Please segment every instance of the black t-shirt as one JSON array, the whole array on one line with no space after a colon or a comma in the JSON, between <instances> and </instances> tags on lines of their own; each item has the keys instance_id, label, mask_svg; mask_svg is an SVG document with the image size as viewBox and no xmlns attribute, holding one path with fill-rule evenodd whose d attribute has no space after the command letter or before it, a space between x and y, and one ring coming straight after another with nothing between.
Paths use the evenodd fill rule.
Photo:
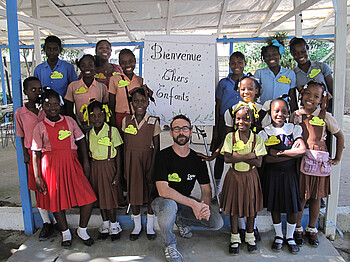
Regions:
<instances>
[{"instance_id":1,"label":"black t-shirt","mask_svg":"<svg viewBox=\"0 0 350 262\"><path fill-rule=\"evenodd\" d=\"M195 184L195 181L198 180L199 184L209 184L210 180L207 168L206 163L202 161L200 157L191 149L189 155L186 157L181 157L176 154L171 146L162 150L157 156L155 166L155 170L154 175L155 181L167 181L170 187L174 189L180 193L186 196L190 196L192 190Z\"/></svg>"}]
</instances>

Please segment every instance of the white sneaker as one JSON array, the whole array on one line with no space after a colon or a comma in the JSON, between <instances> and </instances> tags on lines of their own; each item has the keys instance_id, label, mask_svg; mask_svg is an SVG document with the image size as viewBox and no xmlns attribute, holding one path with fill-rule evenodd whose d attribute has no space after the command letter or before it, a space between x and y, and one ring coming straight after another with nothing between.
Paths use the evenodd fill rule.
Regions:
<instances>
[{"instance_id":1,"label":"white sneaker","mask_svg":"<svg viewBox=\"0 0 350 262\"><path fill-rule=\"evenodd\" d=\"M181 254L177 249L175 244L170 244L172 245L167 246L164 251L166 259L169 262L182 262L183 260L183 258Z\"/></svg>"}]
</instances>

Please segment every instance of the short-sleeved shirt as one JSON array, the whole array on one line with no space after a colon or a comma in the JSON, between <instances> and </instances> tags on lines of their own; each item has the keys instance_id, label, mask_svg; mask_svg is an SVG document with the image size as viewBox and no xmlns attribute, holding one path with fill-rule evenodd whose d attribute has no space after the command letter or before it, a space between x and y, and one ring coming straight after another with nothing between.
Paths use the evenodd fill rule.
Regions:
<instances>
[{"instance_id":1,"label":"short-sleeved shirt","mask_svg":"<svg viewBox=\"0 0 350 262\"><path fill-rule=\"evenodd\" d=\"M254 73L255 78L259 79L261 84L261 90L260 103L263 104L268 100L272 100L281 96L281 95L288 94L290 89L296 87L296 77L294 71L281 67L280 68L280 72L275 76L273 72L268 68L270 67L266 67L258 70Z\"/></svg>"},{"instance_id":2,"label":"short-sleeved shirt","mask_svg":"<svg viewBox=\"0 0 350 262\"><path fill-rule=\"evenodd\" d=\"M116 64L112 64L113 68L112 73L108 75L104 75L103 73L95 73L94 78L95 76L96 81L100 82L106 85L107 87L108 88L110 80L111 77L118 74L123 72L121 67L120 66Z\"/></svg>"},{"instance_id":3,"label":"short-sleeved shirt","mask_svg":"<svg viewBox=\"0 0 350 262\"><path fill-rule=\"evenodd\" d=\"M281 127L274 127L273 124L271 124L265 127L264 130L260 131L259 134L263 139L263 141L266 141L270 136L287 135L287 136L292 135L294 141L299 138L302 138L302 127L298 125L294 125L293 123L286 123Z\"/></svg>"},{"instance_id":4,"label":"short-sleeved shirt","mask_svg":"<svg viewBox=\"0 0 350 262\"><path fill-rule=\"evenodd\" d=\"M298 86L307 84L307 83L313 79L318 82L322 82L327 86L325 79L325 77L332 74L333 72L330 67L326 64L322 62L316 62L310 61L311 63L310 67L307 73L306 73L297 66L294 70L294 71L296 75L296 85Z\"/></svg>"},{"instance_id":5,"label":"short-sleeved shirt","mask_svg":"<svg viewBox=\"0 0 350 262\"><path fill-rule=\"evenodd\" d=\"M45 126L44 121L48 124L53 127L56 125L60 125L60 124L65 118L67 123L69 131L71 131L70 139L71 147L72 150L77 150L78 148L75 142L80 140L84 138L84 135L78 125L74 119L68 116L61 116L60 114L60 120L56 121L58 122L53 122L46 118L35 126L33 133L33 139L31 149L33 151L40 151L44 152L48 151L52 151L52 150L51 146L46 127Z\"/></svg>"},{"instance_id":6,"label":"short-sleeved shirt","mask_svg":"<svg viewBox=\"0 0 350 262\"><path fill-rule=\"evenodd\" d=\"M108 157L108 147L109 141L111 144L111 153L110 158L114 158L116 156L117 152L116 147L117 147L124 143L119 133L118 129L114 127L111 127L106 123L105 122L102 128L97 135L94 128L90 130L88 138L89 140L89 149L91 153L91 157L94 159L99 160L106 160ZM111 138L110 140L108 136L109 128L111 128Z\"/></svg>"},{"instance_id":7,"label":"short-sleeved shirt","mask_svg":"<svg viewBox=\"0 0 350 262\"><path fill-rule=\"evenodd\" d=\"M131 81L124 73L122 73L111 77L109 84L109 93L116 95L116 103L115 112L120 113L130 113L129 107L126 95L126 91L124 86L120 87L118 87L118 83L120 86L122 82L123 81L127 81L131 83L127 86L128 93L129 92L136 87L141 87L143 83L143 78L134 74ZM123 79L124 76L124 80Z\"/></svg>"},{"instance_id":8,"label":"short-sleeved shirt","mask_svg":"<svg viewBox=\"0 0 350 262\"><path fill-rule=\"evenodd\" d=\"M258 156L262 156L267 154L267 153L263 139L260 136L256 135L251 131L250 130L250 135L248 140L246 144L244 144L244 148L240 149L235 149L235 151L239 154L244 155L253 152ZM234 134L236 143L240 141L242 141L239 136L239 132L237 131L235 132L231 132L226 135L223 146L220 153L222 154L227 153L232 154L233 150L233 142L232 138ZM239 162L234 164L234 169L241 172L245 172L250 170L250 165L247 163L243 162ZM254 139L254 134L256 138L255 145L254 149L252 151L252 146ZM251 168L255 168L254 166ZM232 163L231 166L232 168Z\"/></svg>"},{"instance_id":9,"label":"short-sleeved shirt","mask_svg":"<svg viewBox=\"0 0 350 262\"><path fill-rule=\"evenodd\" d=\"M98 101L104 103L108 103L108 90L106 86L102 83L100 83L94 80L89 88L84 82L82 78L69 84L65 99L74 103L75 103L76 113L81 123L84 123L83 118L83 113L80 112L81 107L84 105L89 105L90 99L94 98Z\"/></svg>"},{"instance_id":10,"label":"short-sleeved shirt","mask_svg":"<svg viewBox=\"0 0 350 262\"><path fill-rule=\"evenodd\" d=\"M44 120L45 116L46 116L43 110L39 110L38 116L29 110L28 109L24 104L22 107L17 109L15 113L16 127L17 133L16 133L18 137L24 137L24 147L29 149L30 147L31 149L34 128L40 121Z\"/></svg>"},{"instance_id":11,"label":"short-sleeved shirt","mask_svg":"<svg viewBox=\"0 0 350 262\"><path fill-rule=\"evenodd\" d=\"M235 80L234 82L231 78L232 73L227 76L227 77L220 80L217 87L215 95L215 98L221 100L220 115L224 115L225 111L231 107L232 106L238 103L241 99L239 92L238 93L235 89L234 91L235 84Z\"/></svg>"},{"instance_id":12,"label":"short-sleeved shirt","mask_svg":"<svg viewBox=\"0 0 350 262\"><path fill-rule=\"evenodd\" d=\"M155 169L155 181L166 181L170 187L185 196L190 196L196 181L197 180L201 185L210 183L210 180L206 164L199 156L197 156L196 152L191 149L189 155L185 157L181 157L174 152L172 146L164 149L158 154L156 158Z\"/></svg>"},{"instance_id":13,"label":"short-sleeved shirt","mask_svg":"<svg viewBox=\"0 0 350 262\"><path fill-rule=\"evenodd\" d=\"M37 66L34 71L34 76L40 80L43 87L47 86L55 91L64 98L69 84L74 81L78 80L78 78L73 65L65 61L59 59L53 71L47 62L42 63Z\"/></svg>"},{"instance_id":14,"label":"short-sleeved shirt","mask_svg":"<svg viewBox=\"0 0 350 262\"><path fill-rule=\"evenodd\" d=\"M137 130L141 130L140 129L144 123L148 123L147 122L150 117L150 115L146 112L144 117L143 118L140 123L137 123L137 121L135 121ZM153 136L157 136L158 135L162 132L159 121L155 121L155 125L154 132ZM126 116L122 121L122 131L125 132L126 126ZM131 118L131 120L135 119L135 114L133 114Z\"/></svg>"},{"instance_id":15,"label":"short-sleeved shirt","mask_svg":"<svg viewBox=\"0 0 350 262\"><path fill-rule=\"evenodd\" d=\"M322 141L325 141L327 136L326 128L331 134L335 134L339 132L340 131L340 127L337 122L335 118L333 117L331 113L327 112L326 111L324 122L325 120L326 125L323 129L322 137ZM294 124L300 124L300 122L298 122L298 118L301 122L301 119L297 117L297 111L296 111L292 113L291 118L292 119L294 119ZM321 109L322 108L318 108L310 115L315 116L319 116ZM298 111L301 115L306 114L303 107L301 107Z\"/></svg>"}]
</instances>

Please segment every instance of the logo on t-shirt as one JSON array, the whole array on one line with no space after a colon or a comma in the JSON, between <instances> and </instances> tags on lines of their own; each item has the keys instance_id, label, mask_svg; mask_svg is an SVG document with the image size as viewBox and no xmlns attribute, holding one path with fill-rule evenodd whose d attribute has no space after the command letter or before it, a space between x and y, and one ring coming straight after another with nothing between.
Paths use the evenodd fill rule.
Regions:
<instances>
[{"instance_id":1,"label":"logo on t-shirt","mask_svg":"<svg viewBox=\"0 0 350 262\"><path fill-rule=\"evenodd\" d=\"M187 176L187 180L190 181L191 181L197 176L193 174L188 174Z\"/></svg>"},{"instance_id":2,"label":"logo on t-shirt","mask_svg":"<svg viewBox=\"0 0 350 262\"><path fill-rule=\"evenodd\" d=\"M181 179L177 173L172 173L174 174L168 174L168 181L171 182L181 182Z\"/></svg>"}]
</instances>

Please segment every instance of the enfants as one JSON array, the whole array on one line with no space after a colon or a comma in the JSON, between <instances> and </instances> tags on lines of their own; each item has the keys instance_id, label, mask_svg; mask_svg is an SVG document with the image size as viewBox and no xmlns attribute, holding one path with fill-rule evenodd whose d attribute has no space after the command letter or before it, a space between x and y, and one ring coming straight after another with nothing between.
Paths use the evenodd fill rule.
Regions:
<instances>
[{"instance_id":1,"label":"enfants","mask_svg":"<svg viewBox=\"0 0 350 262\"><path fill-rule=\"evenodd\" d=\"M132 241L137 240L142 230L140 210L140 206L144 204L148 204L147 224L147 238L152 241L156 236L153 228L154 218L154 214L151 206L152 198L151 194L154 188L154 183L152 177L155 161L155 157L160 147L160 140L159 136L161 130L158 118L147 114L146 110L149 104L149 100L150 94L147 87L135 88L131 93L133 107L135 111L134 114L126 116L123 120L122 125L122 129L124 133L125 151L125 176L127 183L127 194L128 200L131 205L133 214L132 217L134 221L134 228L129 237Z\"/></svg>"},{"instance_id":2,"label":"enfants","mask_svg":"<svg viewBox=\"0 0 350 262\"><path fill-rule=\"evenodd\" d=\"M226 134L226 130L224 120L224 114L227 109L236 104L240 101L239 93L235 89L235 84L239 79L243 77L243 73L246 63L245 56L240 52L235 52L231 54L229 61L229 65L232 72L227 77L220 80L216 89L215 98L216 103L215 110L215 119L216 123L213 129L213 137L211 143L211 149L210 151L214 152L222 143L224 139ZM215 162L214 173L216 179L220 179L222 175L223 169L224 160L222 156L218 155Z\"/></svg>"},{"instance_id":3,"label":"enfants","mask_svg":"<svg viewBox=\"0 0 350 262\"><path fill-rule=\"evenodd\" d=\"M73 111L73 104L75 104L75 109L77 116L77 120L85 134L87 132L93 127L89 122L89 118L87 110L87 106L92 98L103 103L108 103L108 91L106 85L102 83L96 81L94 77L95 65L94 56L87 54L89 55L83 55L77 63L78 66L82 74L82 78L69 84L67 92L65 98L67 101L67 111L69 115L75 118Z\"/></svg>"},{"instance_id":4,"label":"enfants","mask_svg":"<svg viewBox=\"0 0 350 262\"><path fill-rule=\"evenodd\" d=\"M302 102L302 107L291 115L290 121L296 124L300 124L303 129L303 139L306 145L307 151L301 162L299 181L300 196L302 200L302 211L298 213L297 227L294 236L295 240L298 245L303 245L303 229L301 226L301 220L305 203L309 198L309 224L305 231L311 245L317 247L319 244L316 225L320 209L320 199L328 196L330 192L330 176L331 165L337 165L340 161L342 155L344 144L344 135L335 119L330 113L326 112L326 105L328 99L325 84L311 81L301 90ZM330 131L336 138L336 149L335 158L330 158L326 144L326 130Z\"/></svg>"},{"instance_id":5,"label":"enfants","mask_svg":"<svg viewBox=\"0 0 350 262\"><path fill-rule=\"evenodd\" d=\"M122 68L118 65L109 63L109 59L111 55L112 48L111 43L107 40L104 39L97 42L95 49L95 54L96 54L95 58L96 66L94 74L96 80L104 84L108 87L110 79L112 76L117 74L122 73Z\"/></svg>"},{"instance_id":6,"label":"enfants","mask_svg":"<svg viewBox=\"0 0 350 262\"><path fill-rule=\"evenodd\" d=\"M254 75L256 78L260 80L261 90L260 103L263 104L267 101L280 97L285 94L288 94L290 89L296 87L296 79L295 74L292 70L284 68L279 64L281 56L284 52L284 48L282 44L278 41L275 38L269 45L262 48L261 55L264 61L268 65L265 68L257 70Z\"/></svg>"},{"instance_id":7,"label":"enfants","mask_svg":"<svg viewBox=\"0 0 350 262\"><path fill-rule=\"evenodd\" d=\"M309 60L308 53L309 47L305 40L302 38L293 37L290 41L289 45L291 54L296 62L297 62L297 66L294 70L296 77L296 86L299 87L305 85L313 79L317 82L325 84L328 92L333 95L333 84L332 71L330 67L326 64L322 62L316 62ZM298 108L296 90L294 88L291 97L292 99L291 104L293 113Z\"/></svg>"},{"instance_id":8,"label":"enfants","mask_svg":"<svg viewBox=\"0 0 350 262\"><path fill-rule=\"evenodd\" d=\"M143 82L143 78L138 76L134 72L136 61L135 56L131 50L127 49L122 49L119 54L119 63L123 71L120 75L116 75L111 77L109 87L109 107L115 112L115 116L112 117L111 122L112 125L117 127L120 132L121 130L121 126L123 118L129 114L133 114L133 111L129 97L129 92L136 87L142 86Z\"/></svg>"},{"instance_id":9,"label":"enfants","mask_svg":"<svg viewBox=\"0 0 350 262\"><path fill-rule=\"evenodd\" d=\"M250 130L254 116L252 111L247 105L242 105L234 111L234 122L237 127L237 131L227 134L221 152L224 156L226 163L231 163L231 166L225 178L220 201L220 205L226 213L230 215L231 229L231 235L229 248L229 252L235 255L239 253L239 247L241 243L241 239L238 230L238 217L247 217L247 230L245 234L245 241L248 245L248 251L252 253L257 251L257 247L253 231L254 225L254 220L258 211L262 210L263 206L263 196L259 176L256 167L261 166L263 155L266 155L266 150L262 138L258 136Z\"/></svg>"},{"instance_id":10,"label":"enfants","mask_svg":"<svg viewBox=\"0 0 350 262\"><path fill-rule=\"evenodd\" d=\"M37 203L40 207L53 212L62 233L62 246L66 247L71 245L72 236L68 227L65 214L65 210L76 206L80 206L80 219L79 226L76 232L78 237L82 240L85 245L91 246L95 241L88 234L86 228L92 211L93 203L97 200L88 180L90 169L85 139L82 132L76 123L71 117L65 116L61 116L59 112L61 108L60 103L59 94L48 88L43 95L43 109L47 117L35 126L33 133L33 140L31 150L34 151L33 156L35 180L37 189L41 194L48 195L49 202L45 200L41 203ZM83 160L83 168L80 164L77 157L77 152L78 146Z\"/></svg>"},{"instance_id":11,"label":"enfants","mask_svg":"<svg viewBox=\"0 0 350 262\"><path fill-rule=\"evenodd\" d=\"M23 90L24 94L28 97L28 102L24 104L21 108L17 109L15 113L15 117L17 130L17 136L21 138L23 153L24 161L27 165L28 175L28 188L33 191L36 191L36 187L34 175L33 166L32 151L30 150L33 136L33 131L36 124L45 119L45 115L44 111L37 107L41 104L42 88L41 82L38 78L34 77L29 77L24 80L23 85ZM52 223L49 217L49 212L46 210L38 207L38 209L43 221L43 227L39 235L39 240L46 240L50 236L53 231ZM36 198L45 198L46 196L36 193ZM37 204L41 202L41 200L37 200Z\"/></svg>"},{"instance_id":12,"label":"enfants","mask_svg":"<svg viewBox=\"0 0 350 262\"><path fill-rule=\"evenodd\" d=\"M263 174L264 204L271 213L276 236L272 245L272 250L278 252L282 250L283 238L281 218L281 213L287 213L287 222L286 239L288 248L291 253L295 254L299 252L299 248L296 244L293 238L294 230L296 226L297 216L297 212L301 210L299 195L298 176L296 168L296 158L301 157L306 151L305 145L302 139L302 129L300 126L285 122L289 114L289 110L287 102L281 98L277 98L272 101L270 107L270 114L272 119L272 123L264 128L259 134L263 139L267 148L268 154L264 159L265 164Z\"/></svg>"},{"instance_id":13,"label":"enfants","mask_svg":"<svg viewBox=\"0 0 350 262\"><path fill-rule=\"evenodd\" d=\"M37 66L34 71L34 76L38 78L41 82L43 86L48 86L52 89L56 91L61 97L65 97L68 86L71 82L78 80L78 78L73 66L69 63L58 58L62 50L61 40L56 36L51 35L46 38L44 44L43 49L47 57L47 61Z\"/></svg>"},{"instance_id":14,"label":"enfants","mask_svg":"<svg viewBox=\"0 0 350 262\"><path fill-rule=\"evenodd\" d=\"M105 121L106 116L109 121L110 113L107 106L98 101L93 101L88 106L88 110L90 121L93 126L88 135L89 149L91 157L91 174L90 181L98 199L100 209L103 223L99 230L99 234L98 239L106 239L110 234L112 242L120 238L120 233L122 230L116 219L116 209L118 205L123 199L121 188L119 181L121 175L120 146L123 142L121 137L117 129L108 125Z\"/></svg>"}]
</instances>

